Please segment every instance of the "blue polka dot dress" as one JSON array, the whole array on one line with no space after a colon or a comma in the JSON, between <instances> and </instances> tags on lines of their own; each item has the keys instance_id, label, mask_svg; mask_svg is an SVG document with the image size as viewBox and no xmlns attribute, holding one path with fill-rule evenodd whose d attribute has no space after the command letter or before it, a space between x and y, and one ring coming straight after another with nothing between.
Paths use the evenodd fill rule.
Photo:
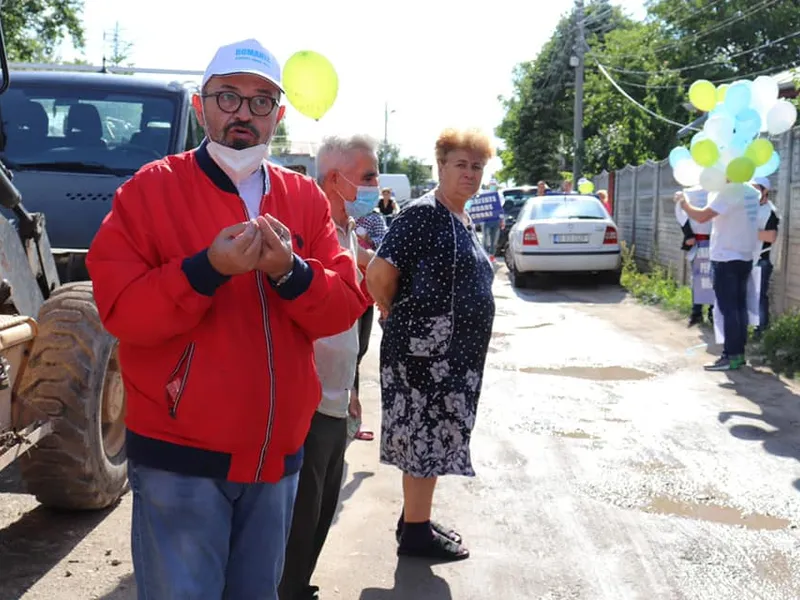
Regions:
<instances>
[{"instance_id":1,"label":"blue polka dot dress","mask_svg":"<svg viewBox=\"0 0 800 600\"><path fill-rule=\"evenodd\" d=\"M397 293L384 327L380 356L382 401L381 462L393 465L414 477L435 477L449 474L474 476L469 446L474 425L495 310L492 291L493 269L474 232L469 229L430 193L407 207L394 219L377 253L400 271Z\"/></svg>"}]
</instances>

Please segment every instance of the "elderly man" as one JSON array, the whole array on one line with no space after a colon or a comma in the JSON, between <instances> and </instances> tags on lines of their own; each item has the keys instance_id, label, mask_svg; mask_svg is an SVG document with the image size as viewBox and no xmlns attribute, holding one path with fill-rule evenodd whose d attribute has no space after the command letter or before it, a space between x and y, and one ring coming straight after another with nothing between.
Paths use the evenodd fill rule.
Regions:
<instances>
[{"instance_id":1,"label":"elderly man","mask_svg":"<svg viewBox=\"0 0 800 600\"><path fill-rule=\"evenodd\" d=\"M710 239L709 256L712 263L713 285L717 304L723 317L724 345L722 356L715 362L705 367L708 371L726 371L740 369L745 363L745 349L747 341L748 314L747 305L747 288L758 240L757 231L758 192L751 185L728 185L723 191L709 195L709 204L702 208L691 206L683 192L676 192L675 199L689 218L699 223L713 222Z\"/></svg>"},{"instance_id":2,"label":"elderly man","mask_svg":"<svg viewBox=\"0 0 800 600\"><path fill-rule=\"evenodd\" d=\"M775 206L769 199L769 192L772 185L767 177L758 177L751 183L760 192L760 203L758 215L758 234L761 244L757 258L757 265L760 269L760 276L759 323L755 331L756 337L760 337L769 325L769 285L773 269L773 264L771 260L772 246L776 242L780 220Z\"/></svg>"},{"instance_id":3,"label":"elderly man","mask_svg":"<svg viewBox=\"0 0 800 600\"><path fill-rule=\"evenodd\" d=\"M336 511L343 474L348 412L358 419L361 411L358 395L350 395L353 388L359 351L359 325L355 324L347 332L315 341L316 365L322 385L321 401L312 422L304 447L304 459L299 482L280 593L280 600L309 600L315 598L318 590L310 581ZM317 154L318 181L330 202L331 212L341 246L358 259L364 269L374 253L359 246L355 231L355 220L373 209L378 199L378 162L375 143L362 135L346 139L334 137L325 139Z\"/></svg>"},{"instance_id":4,"label":"elderly man","mask_svg":"<svg viewBox=\"0 0 800 600\"><path fill-rule=\"evenodd\" d=\"M265 162L268 145L284 112L279 64L272 54L252 39L221 47L209 64L192 105L207 136L200 148L148 164L120 188L86 258L99 310L106 328L119 339L119 352L127 394L128 466L133 497L132 552L139 599L276 598L303 454L303 444L321 394L314 363L313 340L349 330L365 308L352 257L339 243L327 200L312 179Z\"/></svg>"}]
</instances>

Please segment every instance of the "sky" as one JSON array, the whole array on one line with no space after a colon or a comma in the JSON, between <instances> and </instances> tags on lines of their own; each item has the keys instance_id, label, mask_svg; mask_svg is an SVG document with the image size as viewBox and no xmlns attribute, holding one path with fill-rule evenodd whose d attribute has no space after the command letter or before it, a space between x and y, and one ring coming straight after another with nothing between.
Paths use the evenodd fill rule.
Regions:
<instances>
[{"instance_id":1,"label":"sky","mask_svg":"<svg viewBox=\"0 0 800 600\"><path fill-rule=\"evenodd\" d=\"M444 127L478 127L491 136L505 114L498 96L512 93L512 70L517 63L535 58L562 16L573 4L571 0L494 0L490 3L473 4L451 0L407 0L401 3L381 3L368 0L309 0L294 2L247 2L230 4L230 11L188 0L85 0L83 16L86 35L86 50L77 54L68 44L59 51L63 59L80 57L99 65L115 23L119 23L122 39L132 44L130 60L138 67L203 71L219 45L254 37L273 53L282 64L297 50L314 50L329 58L339 76L339 92L335 104L318 123L300 114L288 105L286 123L292 141L317 142L326 135L364 133L384 139L384 103L389 105L388 142L398 145L403 156L415 156L431 164L436 137ZM632 17L643 18L642 1L623 0L617 1ZM502 165L496 158L486 167L487 178Z\"/></svg>"}]
</instances>

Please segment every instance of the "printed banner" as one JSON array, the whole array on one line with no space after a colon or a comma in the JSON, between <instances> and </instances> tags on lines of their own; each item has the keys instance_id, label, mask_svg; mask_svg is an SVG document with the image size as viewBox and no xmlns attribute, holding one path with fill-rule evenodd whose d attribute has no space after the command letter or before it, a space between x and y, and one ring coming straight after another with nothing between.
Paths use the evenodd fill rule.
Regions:
<instances>
[{"instance_id":1,"label":"printed banner","mask_svg":"<svg viewBox=\"0 0 800 600\"><path fill-rule=\"evenodd\" d=\"M502 202L499 192L486 192L477 196L470 201L468 211L469 215L474 223L479 223L498 220L502 213Z\"/></svg>"},{"instance_id":2,"label":"printed banner","mask_svg":"<svg viewBox=\"0 0 800 600\"><path fill-rule=\"evenodd\" d=\"M692 257L691 261L692 269L692 292L693 304L710 305L715 305L715 297L713 287L713 281L711 269L711 262L709 256L709 241L705 240L697 242L691 253Z\"/></svg>"}]
</instances>

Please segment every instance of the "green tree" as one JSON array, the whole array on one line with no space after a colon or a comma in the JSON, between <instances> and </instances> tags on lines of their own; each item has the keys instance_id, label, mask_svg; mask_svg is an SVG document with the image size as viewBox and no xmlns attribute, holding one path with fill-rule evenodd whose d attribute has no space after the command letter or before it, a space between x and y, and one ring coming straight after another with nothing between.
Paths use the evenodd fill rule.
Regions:
<instances>
[{"instance_id":1,"label":"green tree","mask_svg":"<svg viewBox=\"0 0 800 600\"><path fill-rule=\"evenodd\" d=\"M120 27L119 22L117 22L110 37L110 54L106 60L108 64L118 67L126 63L125 66L130 67L134 65L130 61L133 49L133 43L128 41L123 38Z\"/></svg>"},{"instance_id":2,"label":"green tree","mask_svg":"<svg viewBox=\"0 0 800 600\"><path fill-rule=\"evenodd\" d=\"M277 126L271 144L271 149L273 153L277 155L290 153L292 145L289 138L288 129L284 118Z\"/></svg>"},{"instance_id":3,"label":"green tree","mask_svg":"<svg viewBox=\"0 0 800 600\"><path fill-rule=\"evenodd\" d=\"M401 160L398 172L406 174L412 187L416 186L420 186L426 183L430 178L431 172L430 168L424 165L422 161L415 157L408 157Z\"/></svg>"},{"instance_id":4,"label":"green tree","mask_svg":"<svg viewBox=\"0 0 800 600\"><path fill-rule=\"evenodd\" d=\"M9 60L23 62L36 62L53 60L58 43L70 36L75 49L81 49L85 46L84 31L81 20L84 1L80 0L5 0L2 4L2 23Z\"/></svg>"},{"instance_id":5,"label":"green tree","mask_svg":"<svg viewBox=\"0 0 800 600\"><path fill-rule=\"evenodd\" d=\"M378 149L379 168L382 173L400 173L402 165L399 147L390 143L388 144L381 142Z\"/></svg>"},{"instance_id":6,"label":"green tree","mask_svg":"<svg viewBox=\"0 0 800 600\"><path fill-rule=\"evenodd\" d=\"M677 123L688 123L698 115L686 108L688 86L695 80L702 77L720 83L742 77L749 78L790 67L800 51L800 37L791 34L800 29L800 11L796 3L772 0L756 3L739 0L649 0L645 22L635 22L603 0L587 5L586 26L588 44L584 98L585 175L664 157L676 143L677 127L649 114L621 94L598 68L598 63L607 68L612 78L633 100L653 112ZM518 65L514 72L514 94L503 101L507 114L495 132L506 144L500 155L504 165L498 176L501 180L513 179L519 183L534 183L537 179L556 180L558 170L567 170L572 161L573 70L568 64L574 45L574 14L565 15L535 60Z\"/></svg>"}]
</instances>

